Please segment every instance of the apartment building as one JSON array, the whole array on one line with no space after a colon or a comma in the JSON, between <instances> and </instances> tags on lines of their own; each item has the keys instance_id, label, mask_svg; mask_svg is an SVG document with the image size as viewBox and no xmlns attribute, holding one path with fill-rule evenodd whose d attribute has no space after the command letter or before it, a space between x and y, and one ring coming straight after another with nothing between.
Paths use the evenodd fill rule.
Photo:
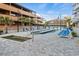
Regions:
<instances>
[{"instance_id":1,"label":"apartment building","mask_svg":"<svg viewBox=\"0 0 79 59\"><path fill-rule=\"evenodd\" d=\"M72 8L73 6L73 20L72 18L73 23L75 23L76 27L75 25L74 30L77 34L78 36L79 34L79 3L73 3Z\"/></svg>"},{"instance_id":2,"label":"apartment building","mask_svg":"<svg viewBox=\"0 0 79 59\"><path fill-rule=\"evenodd\" d=\"M79 3L75 3L72 5L73 9L73 17L72 21L76 24L77 27L79 27Z\"/></svg>"},{"instance_id":3,"label":"apartment building","mask_svg":"<svg viewBox=\"0 0 79 59\"><path fill-rule=\"evenodd\" d=\"M56 19L48 21L49 23L49 25L56 26L66 26L66 20L61 20Z\"/></svg>"},{"instance_id":4,"label":"apartment building","mask_svg":"<svg viewBox=\"0 0 79 59\"><path fill-rule=\"evenodd\" d=\"M8 29L12 29L12 30L16 29L18 23L19 23L20 27L21 30L21 23L19 22L18 21L19 17L24 16L22 17L27 17L33 19L36 23L33 24L38 25L40 24L41 26L43 19L41 17L37 16L35 11L31 10L20 5L15 3L0 3L0 16L7 17L8 17L15 22L13 23L15 24L13 24L9 26L8 25ZM0 24L0 29L4 30L5 28L4 24ZM27 26L26 24L25 28ZM28 18L28 20L29 20L29 19Z\"/></svg>"}]
</instances>

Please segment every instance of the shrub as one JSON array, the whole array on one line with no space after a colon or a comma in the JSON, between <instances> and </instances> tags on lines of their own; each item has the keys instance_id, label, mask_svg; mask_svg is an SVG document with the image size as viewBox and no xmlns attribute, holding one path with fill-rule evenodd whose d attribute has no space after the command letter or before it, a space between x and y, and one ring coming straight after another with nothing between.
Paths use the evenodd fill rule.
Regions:
<instances>
[{"instance_id":1,"label":"shrub","mask_svg":"<svg viewBox=\"0 0 79 59\"><path fill-rule=\"evenodd\" d=\"M74 37L77 37L77 33L73 31L72 33L71 31L71 35Z\"/></svg>"}]
</instances>

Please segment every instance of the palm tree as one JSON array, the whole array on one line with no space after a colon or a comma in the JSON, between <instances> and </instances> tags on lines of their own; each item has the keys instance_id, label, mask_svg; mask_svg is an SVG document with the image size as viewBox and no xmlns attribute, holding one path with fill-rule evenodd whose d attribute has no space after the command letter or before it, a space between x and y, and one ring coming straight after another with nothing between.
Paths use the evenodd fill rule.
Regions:
<instances>
[{"instance_id":1,"label":"palm tree","mask_svg":"<svg viewBox=\"0 0 79 59\"><path fill-rule=\"evenodd\" d=\"M35 22L32 18L26 17L21 17L21 19L20 17L18 21L21 22L21 23L23 27L23 31L26 31L24 29L24 25L27 24L29 25L29 30L33 29L32 28L32 25L36 23Z\"/></svg>"},{"instance_id":2,"label":"palm tree","mask_svg":"<svg viewBox=\"0 0 79 59\"><path fill-rule=\"evenodd\" d=\"M8 25L10 25L14 22L10 19L8 18L10 17L4 17L4 21L3 19L5 26L5 32L7 35L8 31Z\"/></svg>"},{"instance_id":3,"label":"palm tree","mask_svg":"<svg viewBox=\"0 0 79 59\"><path fill-rule=\"evenodd\" d=\"M28 16L27 18L26 16L25 23L29 25L29 30L31 30L31 20Z\"/></svg>"},{"instance_id":4,"label":"palm tree","mask_svg":"<svg viewBox=\"0 0 79 59\"><path fill-rule=\"evenodd\" d=\"M19 17L19 20L21 23L23 27L23 31L25 31L24 27L26 20L26 18L25 17L21 17L20 19Z\"/></svg>"},{"instance_id":5,"label":"palm tree","mask_svg":"<svg viewBox=\"0 0 79 59\"><path fill-rule=\"evenodd\" d=\"M29 30L33 29L32 28L32 25L35 24L35 20L34 22L33 18L26 17L25 19L25 23L29 25Z\"/></svg>"},{"instance_id":6,"label":"palm tree","mask_svg":"<svg viewBox=\"0 0 79 59\"><path fill-rule=\"evenodd\" d=\"M31 31L31 24L35 23L34 22L33 20L27 17L21 17L21 19L20 17L18 21L21 22L21 23L23 27L23 31L25 31L24 28L25 23L28 24L29 24L29 28Z\"/></svg>"},{"instance_id":7,"label":"palm tree","mask_svg":"<svg viewBox=\"0 0 79 59\"><path fill-rule=\"evenodd\" d=\"M72 21L71 22L71 18L69 17L65 17L67 26L70 26Z\"/></svg>"},{"instance_id":8,"label":"palm tree","mask_svg":"<svg viewBox=\"0 0 79 59\"><path fill-rule=\"evenodd\" d=\"M17 32L19 32L19 20L17 20Z\"/></svg>"},{"instance_id":9,"label":"palm tree","mask_svg":"<svg viewBox=\"0 0 79 59\"><path fill-rule=\"evenodd\" d=\"M1 24L5 24L5 32L7 35L8 31L8 25L12 24L12 20L9 19L9 17L5 17L1 16L0 18L0 22Z\"/></svg>"},{"instance_id":10,"label":"palm tree","mask_svg":"<svg viewBox=\"0 0 79 59\"><path fill-rule=\"evenodd\" d=\"M2 20L4 19L2 18L4 17L0 16L0 24L3 24ZM3 32L2 28L1 30L0 28L0 34L4 33Z\"/></svg>"},{"instance_id":11,"label":"palm tree","mask_svg":"<svg viewBox=\"0 0 79 59\"><path fill-rule=\"evenodd\" d=\"M44 25L45 28L45 30L48 25L48 22L46 21Z\"/></svg>"},{"instance_id":12,"label":"palm tree","mask_svg":"<svg viewBox=\"0 0 79 59\"><path fill-rule=\"evenodd\" d=\"M35 24L34 18L33 20L31 17L30 22L31 24Z\"/></svg>"},{"instance_id":13,"label":"palm tree","mask_svg":"<svg viewBox=\"0 0 79 59\"><path fill-rule=\"evenodd\" d=\"M2 16L0 16L0 24L3 24L4 17Z\"/></svg>"},{"instance_id":14,"label":"palm tree","mask_svg":"<svg viewBox=\"0 0 79 59\"><path fill-rule=\"evenodd\" d=\"M35 23L34 19L31 18L29 23L30 29L31 30L32 29L32 25L36 24Z\"/></svg>"}]
</instances>

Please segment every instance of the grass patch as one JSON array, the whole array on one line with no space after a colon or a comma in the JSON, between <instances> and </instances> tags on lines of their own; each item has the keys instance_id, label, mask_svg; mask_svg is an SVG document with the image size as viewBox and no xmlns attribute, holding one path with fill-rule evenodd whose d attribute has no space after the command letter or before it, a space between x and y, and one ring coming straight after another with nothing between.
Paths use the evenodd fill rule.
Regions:
<instances>
[{"instance_id":1,"label":"grass patch","mask_svg":"<svg viewBox=\"0 0 79 59\"><path fill-rule=\"evenodd\" d=\"M31 38L19 36L12 35L3 37L1 38L4 38L17 41L22 42L26 41L27 40L31 39Z\"/></svg>"}]
</instances>

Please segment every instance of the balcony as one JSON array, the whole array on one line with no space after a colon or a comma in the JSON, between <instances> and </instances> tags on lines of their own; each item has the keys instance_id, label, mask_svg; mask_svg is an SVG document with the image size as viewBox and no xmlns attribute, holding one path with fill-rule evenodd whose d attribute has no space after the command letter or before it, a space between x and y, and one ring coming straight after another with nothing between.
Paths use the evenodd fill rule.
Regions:
<instances>
[{"instance_id":1,"label":"balcony","mask_svg":"<svg viewBox=\"0 0 79 59\"><path fill-rule=\"evenodd\" d=\"M73 15L78 13L77 12L77 11L73 11Z\"/></svg>"},{"instance_id":2,"label":"balcony","mask_svg":"<svg viewBox=\"0 0 79 59\"><path fill-rule=\"evenodd\" d=\"M31 17L35 17L35 15L31 13L20 9L13 6L8 5L6 4L0 3L0 8L3 9L14 12L16 13L25 15Z\"/></svg>"},{"instance_id":3,"label":"balcony","mask_svg":"<svg viewBox=\"0 0 79 59\"><path fill-rule=\"evenodd\" d=\"M18 19L18 17L14 16L7 15L3 14L0 14L0 16L7 17L8 17L14 21L17 21Z\"/></svg>"},{"instance_id":4,"label":"balcony","mask_svg":"<svg viewBox=\"0 0 79 59\"><path fill-rule=\"evenodd\" d=\"M79 8L79 4L78 4L74 6L74 10L77 10L75 9Z\"/></svg>"},{"instance_id":5,"label":"balcony","mask_svg":"<svg viewBox=\"0 0 79 59\"><path fill-rule=\"evenodd\" d=\"M74 16L72 20L74 22L79 22L79 16Z\"/></svg>"}]
</instances>

